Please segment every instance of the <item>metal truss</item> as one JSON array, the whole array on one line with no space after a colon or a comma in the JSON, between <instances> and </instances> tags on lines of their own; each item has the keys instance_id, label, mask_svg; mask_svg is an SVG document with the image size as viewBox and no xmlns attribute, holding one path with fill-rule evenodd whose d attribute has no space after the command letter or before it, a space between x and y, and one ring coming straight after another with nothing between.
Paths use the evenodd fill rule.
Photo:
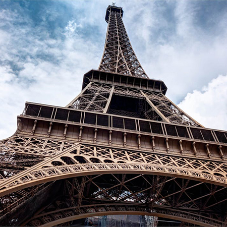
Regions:
<instances>
[{"instance_id":1,"label":"metal truss","mask_svg":"<svg viewBox=\"0 0 227 227\"><path fill-rule=\"evenodd\" d=\"M227 174L227 164L213 161L194 159L182 157L176 157L169 155L158 154L158 150L154 153L138 151L134 151L125 149L114 149L96 146L76 144L72 144L72 146L57 155L50 157L36 165L16 175L1 183L2 190L0 190L0 196L16 190L45 182L51 180L51 181L68 177L69 176L88 174L116 172L123 173L139 173L164 174L167 176L173 176L196 180L201 180L204 182L213 183L219 185L226 186L227 182L226 178Z\"/></svg>"},{"instance_id":2,"label":"metal truss","mask_svg":"<svg viewBox=\"0 0 227 227\"><path fill-rule=\"evenodd\" d=\"M0 216L3 216L8 213L20 206L20 205L24 203L34 196L37 192L39 192L44 189L50 185L50 183L45 183L47 184L42 184L31 187L17 191L13 193L7 195L0 198L1 204L0 212ZM1 221L1 217L0 219Z\"/></svg>"},{"instance_id":3,"label":"metal truss","mask_svg":"<svg viewBox=\"0 0 227 227\"><path fill-rule=\"evenodd\" d=\"M183 111L171 101L164 95L162 93L147 91L143 93L147 100L153 107L153 108L157 108L158 111L162 118L163 119L168 122L179 124L195 126L201 126L200 124Z\"/></svg>"},{"instance_id":4,"label":"metal truss","mask_svg":"<svg viewBox=\"0 0 227 227\"><path fill-rule=\"evenodd\" d=\"M77 98L71 103L69 105L71 108L87 110L90 111L103 112L107 109L106 107L109 103L111 99L112 89L113 91L112 86L106 84L102 84L94 83L90 82Z\"/></svg>"},{"instance_id":5,"label":"metal truss","mask_svg":"<svg viewBox=\"0 0 227 227\"><path fill-rule=\"evenodd\" d=\"M28 226L48 226L59 225L71 221L92 216L103 215L129 214L155 216L165 218L177 220L203 226L226 226L222 221L217 220L217 216L213 213L211 209L201 208L201 202L207 204L211 197L216 197L222 190L222 196L224 188L212 187L211 185L193 181L176 178L171 178L163 176L146 175L140 174L136 175L116 174L99 175L68 179L64 181L65 188L67 188L58 198L44 208L32 218L24 223ZM201 190L202 188L203 192L197 193L197 195L192 194L193 191ZM184 202L188 200L191 202Z\"/></svg>"},{"instance_id":6,"label":"metal truss","mask_svg":"<svg viewBox=\"0 0 227 227\"><path fill-rule=\"evenodd\" d=\"M43 226L70 225L71 221L92 216L118 214L129 214L155 216L161 218L178 220L182 225L221 226L227 226L227 133L223 131L207 129L185 113L165 96L167 88L163 81L149 79L137 59L131 45L122 21L123 9L110 5L107 9L106 20L108 24L104 53L98 70L92 70L85 74L81 93L65 107L60 107L31 103L26 103L24 112L18 118L18 127L16 133L8 139L0 141L0 225L4 226L11 225Z\"/></svg>"},{"instance_id":7,"label":"metal truss","mask_svg":"<svg viewBox=\"0 0 227 227\"><path fill-rule=\"evenodd\" d=\"M142 67L139 62L133 50L129 39L122 20L122 16L123 12L121 8L118 8L118 10L113 10L113 6L108 9L109 13L108 24L105 46L104 51L100 65L99 70L103 71L107 71L111 72L124 74L133 76L137 77L141 77L148 78Z\"/></svg>"},{"instance_id":8,"label":"metal truss","mask_svg":"<svg viewBox=\"0 0 227 227\"><path fill-rule=\"evenodd\" d=\"M61 152L69 146L71 147L73 145L65 141L58 141L46 138L39 138L31 136L24 137L17 134L9 138L1 141L0 142L0 184L5 181L6 182L15 175L16 178L23 172L32 166L36 166L46 158L53 156ZM34 186L19 190L14 193L8 194L0 198L0 216L4 215L11 211L32 197L38 192L50 184L48 183Z\"/></svg>"},{"instance_id":9,"label":"metal truss","mask_svg":"<svg viewBox=\"0 0 227 227\"><path fill-rule=\"evenodd\" d=\"M114 94L120 97L128 97L131 99L136 99L140 101L142 106L137 112L142 112L141 118L146 118L144 119L163 121L177 124L195 126L201 126L200 124L188 115L172 102L164 95L160 92L143 90L142 89L130 88L126 86L113 85L104 83L90 82L82 91L67 107L84 110L105 113L110 113L119 115L134 116L132 113L128 112L122 113L122 109L119 113L110 109L110 105Z\"/></svg>"},{"instance_id":10,"label":"metal truss","mask_svg":"<svg viewBox=\"0 0 227 227\"><path fill-rule=\"evenodd\" d=\"M25 163L31 161L31 162L43 160L44 157L47 157L52 156L59 153L72 145L69 142L65 141L59 141L49 138L38 138L34 136L29 135L28 137L21 135L17 134L15 135L10 137L10 138L0 141L0 146L1 154L0 152L1 163L17 163L22 162L22 166L23 165L27 164ZM32 165L28 163L27 165Z\"/></svg>"},{"instance_id":11,"label":"metal truss","mask_svg":"<svg viewBox=\"0 0 227 227\"><path fill-rule=\"evenodd\" d=\"M69 197L61 199L68 204L53 212L53 208L49 218L49 211L44 209L41 214L32 218L33 221L29 221L30 225L34 225L41 220L41 224L52 222L51 225L58 224L72 220L90 216L91 214L86 209L87 206L96 210L97 213L92 215L108 215L113 211L119 211L120 207L124 207L125 213L129 214L133 210L133 214L150 215L178 220L205 226L219 226L224 225L223 215L225 217L227 212L221 208L227 205L226 195L227 196L226 182L227 164L219 162L171 156L158 154L158 149L155 153L124 149L95 146L77 143L68 143L68 147L57 154L46 157L39 163L1 182L0 186L1 204L3 214L8 212L25 202L41 188L45 186L44 184L53 182L57 180L64 180L65 188ZM68 220L66 217L68 212L73 210ZM112 210L105 210L108 205ZM104 211L100 213L100 206ZM143 210L137 210L138 206Z\"/></svg>"}]
</instances>

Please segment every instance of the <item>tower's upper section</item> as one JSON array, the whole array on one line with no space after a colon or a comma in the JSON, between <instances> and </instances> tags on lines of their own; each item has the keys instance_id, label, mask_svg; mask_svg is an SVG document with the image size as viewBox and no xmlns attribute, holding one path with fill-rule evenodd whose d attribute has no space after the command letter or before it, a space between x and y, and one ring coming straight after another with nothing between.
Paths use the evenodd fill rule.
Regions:
<instances>
[{"instance_id":1,"label":"tower's upper section","mask_svg":"<svg viewBox=\"0 0 227 227\"><path fill-rule=\"evenodd\" d=\"M120 14L122 18L123 16L123 9L121 7L117 7L112 5L111 7L110 5L107 7L105 19L108 24L109 21L109 17L111 12L116 12Z\"/></svg>"},{"instance_id":2,"label":"tower's upper section","mask_svg":"<svg viewBox=\"0 0 227 227\"><path fill-rule=\"evenodd\" d=\"M134 52L129 39L122 20L123 12L121 7L112 6L108 6L106 13L105 20L107 21L108 25L105 44L104 51L99 67L99 71L104 71L123 74L138 77L148 78L148 77L139 62Z\"/></svg>"}]
</instances>

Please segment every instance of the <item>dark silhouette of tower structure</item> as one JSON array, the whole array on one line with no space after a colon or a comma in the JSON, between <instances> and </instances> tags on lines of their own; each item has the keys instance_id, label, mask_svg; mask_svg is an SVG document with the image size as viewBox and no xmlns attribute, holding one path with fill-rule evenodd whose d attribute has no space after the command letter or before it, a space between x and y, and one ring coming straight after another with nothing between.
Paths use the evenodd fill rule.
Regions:
<instances>
[{"instance_id":1,"label":"dark silhouette of tower structure","mask_svg":"<svg viewBox=\"0 0 227 227\"><path fill-rule=\"evenodd\" d=\"M69 225L74 220L95 216L125 214L155 216L159 219L169 219L178 220L179 225L226 226L227 210L227 165L226 161L227 153L227 132L205 128L187 114L166 97L167 87L163 81L148 78L133 50L122 20L123 14L122 8L114 6L108 6L105 19L108 24L106 39L103 55L98 70L91 70L84 75L81 93L65 107L26 102L24 112L18 116L17 130L15 134L4 140L0 141L1 160L0 165L0 205L1 213L0 224L6 226L16 226L20 225L35 226L42 226Z\"/></svg>"}]
</instances>

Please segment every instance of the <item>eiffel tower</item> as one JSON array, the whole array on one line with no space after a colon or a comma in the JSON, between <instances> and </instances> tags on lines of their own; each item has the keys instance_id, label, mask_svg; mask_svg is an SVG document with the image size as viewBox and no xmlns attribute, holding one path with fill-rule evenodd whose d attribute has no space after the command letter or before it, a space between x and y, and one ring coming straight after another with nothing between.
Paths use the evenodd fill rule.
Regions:
<instances>
[{"instance_id":1,"label":"eiffel tower","mask_svg":"<svg viewBox=\"0 0 227 227\"><path fill-rule=\"evenodd\" d=\"M20 225L33 226L64 226L71 225L72 221L94 216L115 215L138 215L155 216L157 220L176 220L174 226L227 226L227 162L227 132L205 128L188 115L165 96L167 88L164 82L159 80L149 79L137 58L132 48L122 20L123 14L122 8L113 5L107 7L105 19L108 25L103 56L98 70L91 70L84 75L81 93L65 107L26 102L24 112L18 116L17 132L7 139L0 141L0 197L0 226L16 226Z\"/></svg>"}]
</instances>

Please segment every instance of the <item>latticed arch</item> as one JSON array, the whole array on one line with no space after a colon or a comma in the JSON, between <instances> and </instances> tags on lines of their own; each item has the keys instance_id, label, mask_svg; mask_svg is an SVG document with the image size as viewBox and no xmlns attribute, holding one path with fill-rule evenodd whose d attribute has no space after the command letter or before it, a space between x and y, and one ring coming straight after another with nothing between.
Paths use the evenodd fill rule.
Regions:
<instances>
[{"instance_id":1,"label":"latticed arch","mask_svg":"<svg viewBox=\"0 0 227 227\"><path fill-rule=\"evenodd\" d=\"M105 175L90 175L74 178L69 178L62 182L62 187L61 191L55 199L40 212L25 222L26 226L51 226L83 218L102 215L115 215L119 214L132 215L141 215L154 216L204 226L223 226L223 222L217 219L217 216L211 211L220 208L216 199L226 193L226 188L219 186L212 186L212 184L201 184L201 182L181 178L141 174L121 174L112 172L111 174ZM103 183L108 179L109 181L104 187Z\"/></svg>"},{"instance_id":2,"label":"latticed arch","mask_svg":"<svg viewBox=\"0 0 227 227\"><path fill-rule=\"evenodd\" d=\"M122 214L144 215L177 220L181 222L204 226L227 226L227 132L205 128L182 110L166 97L167 88L164 81L149 79L138 60L132 48L122 20L123 12L122 8L114 6L108 6L105 20L108 24L104 52L98 70L92 70L84 75L81 93L76 97L65 107L54 106L26 102L24 112L18 116L17 132L12 136L0 142L0 226L18 226L23 224L29 226L48 226L59 225L77 219L101 215Z\"/></svg>"}]
</instances>

